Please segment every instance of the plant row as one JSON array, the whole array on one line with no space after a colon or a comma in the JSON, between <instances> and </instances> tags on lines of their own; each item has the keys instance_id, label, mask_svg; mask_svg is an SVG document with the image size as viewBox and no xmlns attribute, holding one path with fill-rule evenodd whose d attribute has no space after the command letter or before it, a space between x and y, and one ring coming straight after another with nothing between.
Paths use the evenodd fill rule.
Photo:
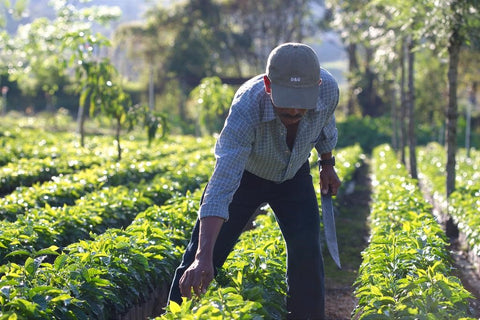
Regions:
<instances>
[{"instance_id":1,"label":"plant row","mask_svg":"<svg viewBox=\"0 0 480 320\"><path fill-rule=\"evenodd\" d=\"M56 142L61 141L68 143L72 142L73 134L58 133L54 133L42 130L33 130L26 128L16 127L13 129L4 127L3 124L0 124L0 167L10 162L14 162L20 159L33 158L40 158L52 157L54 158L62 152L62 150Z\"/></svg>"},{"instance_id":2,"label":"plant row","mask_svg":"<svg viewBox=\"0 0 480 320\"><path fill-rule=\"evenodd\" d=\"M436 143L432 143L418 151L420 177L434 197L436 204L440 204L441 208L451 217L464 237L472 257L474 261L480 262L480 156L480 152L473 150L468 158L464 150L460 151L456 158L457 162L456 179L456 190L446 199L445 182L446 153L444 147Z\"/></svg>"},{"instance_id":3,"label":"plant row","mask_svg":"<svg viewBox=\"0 0 480 320\"><path fill-rule=\"evenodd\" d=\"M165 149L171 149L172 151L151 160L137 161L128 159L118 162L109 162L84 170L75 173L53 177L52 180L41 184L37 183L29 187L18 188L14 191L0 200L0 217L12 221L16 220L17 216L24 213L33 208L40 208L46 205L57 207L74 204L77 199L92 191L108 186L114 186L148 180L160 173L171 171L178 167L194 161L198 161L210 152L209 144L189 143L187 144L170 146L166 145ZM193 152L200 147L201 153ZM178 156L185 154L185 159Z\"/></svg>"},{"instance_id":4,"label":"plant row","mask_svg":"<svg viewBox=\"0 0 480 320\"><path fill-rule=\"evenodd\" d=\"M181 248L186 245L185 234L186 228L190 229L195 219L201 192L197 191L193 196L177 197L161 207L152 206L136 217L132 224L124 229L111 228L101 235L92 235L92 240L82 240L67 246L53 261L48 262L55 253L28 258L23 265L9 263L0 267L3 276L0 281L0 319L9 319L13 317L28 319L117 319L134 305L141 303L146 300L158 286L163 286L171 279L173 271L181 255Z\"/></svg>"},{"instance_id":5,"label":"plant row","mask_svg":"<svg viewBox=\"0 0 480 320\"><path fill-rule=\"evenodd\" d=\"M67 158L60 158L54 159L49 157L42 159L22 159L14 163L10 163L0 168L0 195L8 194L20 186L29 186L37 182L42 182L50 180L53 177L62 174L69 174L92 166L98 163L98 159L93 157L85 158L81 160L71 160Z\"/></svg>"},{"instance_id":6,"label":"plant row","mask_svg":"<svg viewBox=\"0 0 480 320\"><path fill-rule=\"evenodd\" d=\"M446 188L446 151L444 147L438 143L432 142L426 146L417 148L417 155L420 180L426 187L444 211L447 209ZM471 189L480 180L480 152L476 150L472 150L470 156L467 156L465 149L460 149L456 155L456 165L455 184L457 188L468 187Z\"/></svg>"},{"instance_id":7,"label":"plant row","mask_svg":"<svg viewBox=\"0 0 480 320\"><path fill-rule=\"evenodd\" d=\"M27 159L33 159L31 160L50 158L55 159L65 157L76 158L86 155L94 155L103 158L108 158L113 159L116 155L116 147L112 142L111 138L103 136L94 136L87 139L83 148L80 145L78 136L74 133L64 132L53 132L36 129L18 127L8 130L4 128L0 125L0 139L0 144L2 147L0 150L0 164L1 166Z\"/></svg>"},{"instance_id":8,"label":"plant row","mask_svg":"<svg viewBox=\"0 0 480 320\"><path fill-rule=\"evenodd\" d=\"M73 157L77 157L83 153L89 153L98 157L103 158L113 159L117 157L117 147L116 143L111 136L97 135L88 136L85 140L85 146L81 148L78 134L69 132L53 132L38 128L24 127L19 119L16 126L12 127L0 123L0 166L23 159L41 159L49 157L54 158L65 157L67 153ZM185 136L173 135L165 137L155 143L149 144L147 139L143 135L136 132L131 132L122 141L122 155L131 159L144 160L151 159L155 155L160 155L166 152L170 152L169 147L178 144L192 144L200 140L190 136ZM202 138L201 140L213 145L213 137L211 138Z\"/></svg>"},{"instance_id":9,"label":"plant row","mask_svg":"<svg viewBox=\"0 0 480 320\"><path fill-rule=\"evenodd\" d=\"M88 239L91 233L99 234L111 227L122 227L129 224L136 215L154 204L161 204L166 200L180 193L197 188L208 179L208 167L212 167L212 158L210 152L206 150L198 163L189 162L172 168L167 172L161 172L151 181L121 185L113 187L104 187L77 200L73 206L35 208L18 217L14 222L6 221L0 221L0 228L2 232L0 238L0 262L11 261L24 261L25 257L38 254L39 250L41 255L43 249L52 246L62 247L80 239Z\"/></svg>"},{"instance_id":10,"label":"plant row","mask_svg":"<svg viewBox=\"0 0 480 320\"><path fill-rule=\"evenodd\" d=\"M275 319L285 318L286 314L285 304L286 286L285 282L286 264L285 260L286 254L284 241L273 214L269 209L268 215L261 215L257 217L253 229L243 233L235 248L231 253L213 283L204 295L188 301L184 301L180 306L173 301L167 308L167 313L157 319ZM360 147L356 145L336 151L337 167L337 172L340 178L346 182L353 177L353 173L359 166L363 155ZM314 181L318 182L318 166L315 165L316 159L312 156L312 174Z\"/></svg>"},{"instance_id":11,"label":"plant row","mask_svg":"<svg viewBox=\"0 0 480 320\"><path fill-rule=\"evenodd\" d=\"M462 285L459 279L451 275L452 268L444 232L431 213L432 207L424 199L415 179L409 178L406 168L397 161L395 153L387 144L374 149L372 159L372 177L373 189L371 211L369 221L371 233L369 245L362 254L363 259L355 285L358 304L354 315L355 319L466 319L468 315L468 299L472 296Z\"/></svg>"},{"instance_id":12,"label":"plant row","mask_svg":"<svg viewBox=\"0 0 480 320\"><path fill-rule=\"evenodd\" d=\"M79 170L91 167L94 165L102 165L108 162L112 162L115 157L115 146L109 144L103 139L98 138L86 148L80 148L75 141L65 142L58 137L55 145L46 150L50 150L50 155L43 157L36 157L22 158L8 163L4 166L0 168L0 194L6 195L21 186L30 186L35 183L41 183L49 180L56 176L70 174ZM161 157L168 154L176 153L185 151L185 148L192 150L198 149L202 144L196 139L192 137L179 137L177 138L172 138L153 147L142 146L138 141L134 141L126 142L123 150L125 163L134 161L151 160ZM35 140L29 139L15 139L15 144L30 146L35 143ZM211 146L211 141L205 140ZM38 144L42 144L43 139Z\"/></svg>"},{"instance_id":13,"label":"plant row","mask_svg":"<svg viewBox=\"0 0 480 320\"><path fill-rule=\"evenodd\" d=\"M89 137L85 141L85 146L81 147L79 141L78 135L73 133L59 132L47 132L45 131L16 128L15 133L7 132L7 136L0 136L0 167L11 162L16 162L21 159L36 159L69 157L73 158L77 158L83 155L89 155L98 157L103 160L113 160L117 158L117 146L115 141L111 137L99 135ZM122 155L130 159L145 160L168 153L176 152L175 148L179 145L195 145L195 143L205 144L206 143L212 145L213 139L204 138L200 139L189 136L168 136L157 142L149 145L147 141L141 137L132 135L127 137L122 143Z\"/></svg>"}]
</instances>

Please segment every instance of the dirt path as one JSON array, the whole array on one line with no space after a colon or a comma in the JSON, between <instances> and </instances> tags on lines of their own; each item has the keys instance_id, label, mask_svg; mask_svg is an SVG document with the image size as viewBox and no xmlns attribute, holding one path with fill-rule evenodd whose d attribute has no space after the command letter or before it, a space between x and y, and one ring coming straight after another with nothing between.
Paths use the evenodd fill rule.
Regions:
<instances>
[{"instance_id":1,"label":"dirt path","mask_svg":"<svg viewBox=\"0 0 480 320\"><path fill-rule=\"evenodd\" d=\"M326 282L326 315L328 320L348 320L352 318L352 312L356 305L356 300L353 294L354 289L353 284L357 276L358 270L361 263L361 251L367 246L368 232L368 228L366 222L370 209L369 204L371 191L368 162L356 171L353 181L350 185L345 186L345 193L337 197L336 202L336 207L338 210L336 217L337 235L342 266L342 270L338 270L336 266L326 250L324 251Z\"/></svg>"}]
</instances>

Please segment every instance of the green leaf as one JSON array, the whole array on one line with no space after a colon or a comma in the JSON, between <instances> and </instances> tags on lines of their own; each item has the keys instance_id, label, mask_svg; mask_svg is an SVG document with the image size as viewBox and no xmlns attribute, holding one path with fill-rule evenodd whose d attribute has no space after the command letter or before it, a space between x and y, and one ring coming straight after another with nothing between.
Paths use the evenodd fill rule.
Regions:
<instances>
[{"instance_id":1,"label":"green leaf","mask_svg":"<svg viewBox=\"0 0 480 320\"><path fill-rule=\"evenodd\" d=\"M372 294L376 295L377 296L383 296L383 294L380 289L376 286L373 285L369 287L370 290Z\"/></svg>"},{"instance_id":2,"label":"green leaf","mask_svg":"<svg viewBox=\"0 0 480 320\"><path fill-rule=\"evenodd\" d=\"M61 254L55 259L54 264L54 269L57 271L59 271L65 264L67 260L67 255L63 254Z\"/></svg>"},{"instance_id":3,"label":"green leaf","mask_svg":"<svg viewBox=\"0 0 480 320\"><path fill-rule=\"evenodd\" d=\"M5 257L16 256L30 256L31 254L32 253L26 250L16 250L14 251L13 251L7 254Z\"/></svg>"},{"instance_id":4,"label":"green leaf","mask_svg":"<svg viewBox=\"0 0 480 320\"><path fill-rule=\"evenodd\" d=\"M58 255L60 254L56 251L60 248L58 247L53 245L49 247L38 251L37 250L36 255L44 255L49 254L54 255Z\"/></svg>"},{"instance_id":5,"label":"green leaf","mask_svg":"<svg viewBox=\"0 0 480 320\"><path fill-rule=\"evenodd\" d=\"M33 258L29 257L28 257L26 261L25 260L24 268L27 273L31 275L33 275L35 271L35 262Z\"/></svg>"},{"instance_id":6,"label":"green leaf","mask_svg":"<svg viewBox=\"0 0 480 320\"><path fill-rule=\"evenodd\" d=\"M57 288L50 286L36 286L30 290L30 294L34 294L35 295L39 294L46 295L53 295L58 294L63 292L63 291Z\"/></svg>"},{"instance_id":7,"label":"green leaf","mask_svg":"<svg viewBox=\"0 0 480 320\"><path fill-rule=\"evenodd\" d=\"M181 312L181 308L179 304L174 301L170 301L169 308L170 311L174 314L176 314Z\"/></svg>"},{"instance_id":8,"label":"green leaf","mask_svg":"<svg viewBox=\"0 0 480 320\"><path fill-rule=\"evenodd\" d=\"M51 300L53 302L63 301L65 305L68 305L69 301L73 299L73 297L71 295L67 294L62 294L56 297Z\"/></svg>"},{"instance_id":9,"label":"green leaf","mask_svg":"<svg viewBox=\"0 0 480 320\"><path fill-rule=\"evenodd\" d=\"M12 305L14 305L18 307L22 312L26 312L27 314L31 314L31 315L35 314L35 310L37 309L37 304L27 300L20 298L19 298L12 301Z\"/></svg>"}]
</instances>

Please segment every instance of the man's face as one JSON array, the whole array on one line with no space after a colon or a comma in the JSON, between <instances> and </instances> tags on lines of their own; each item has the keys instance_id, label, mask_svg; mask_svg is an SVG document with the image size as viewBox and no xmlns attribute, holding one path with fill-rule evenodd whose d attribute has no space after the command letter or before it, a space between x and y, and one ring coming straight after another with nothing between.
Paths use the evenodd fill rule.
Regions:
<instances>
[{"instance_id":1,"label":"man's face","mask_svg":"<svg viewBox=\"0 0 480 320\"><path fill-rule=\"evenodd\" d=\"M288 108L282 108L274 106L274 109L276 113L279 117L282 122L285 126L296 124L301 120L306 113L308 109Z\"/></svg>"},{"instance_id":2,"label":"man's face","mask_svg":"<svg viewBox=\"0 0 480 320\"><path fill-rule=\"evenodd\" d=\"M281 120L285 126L297 124L303 117L307 113L308 109L294 108L285 108L279 107L274 105L274 110ZM271 83L268 77L265 74L264 79L265 91L271 96ZM321 85L321 79L318 84Z\"/></svg>"}]
</instances>

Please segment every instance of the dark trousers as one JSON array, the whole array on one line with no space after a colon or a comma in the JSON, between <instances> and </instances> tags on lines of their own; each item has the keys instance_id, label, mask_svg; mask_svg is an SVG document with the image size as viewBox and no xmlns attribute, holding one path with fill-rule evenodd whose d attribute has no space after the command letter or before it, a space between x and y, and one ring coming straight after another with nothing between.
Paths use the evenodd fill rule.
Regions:
<instances>
[{"instance_id":1,"label":"dark trousers","mask_svg":"<svg viewBox=\"0 0 480 320\"><path fill-rule=\"evenodd\" d=\"M313 185L308 162L297 172L296 177L282 183L277 183L266 180L245 171L240 184L229 207L229 220L224 223L216 241L213 255L215 271L222 266L238 239L243 229L258 207L263 203L267 202L273 210L286 243L287 251L287 303L288 319L324 319L325 294L324 283L324 271L320 240L320 219L317 198ZM189 243L184 254L183 259L175 274L170 291L169 300L176 301L179 305L182 301L179 287L179 281L185 270L193 263L198 245L199 221L197 220Z\"/></svg>"}]
</instances>

